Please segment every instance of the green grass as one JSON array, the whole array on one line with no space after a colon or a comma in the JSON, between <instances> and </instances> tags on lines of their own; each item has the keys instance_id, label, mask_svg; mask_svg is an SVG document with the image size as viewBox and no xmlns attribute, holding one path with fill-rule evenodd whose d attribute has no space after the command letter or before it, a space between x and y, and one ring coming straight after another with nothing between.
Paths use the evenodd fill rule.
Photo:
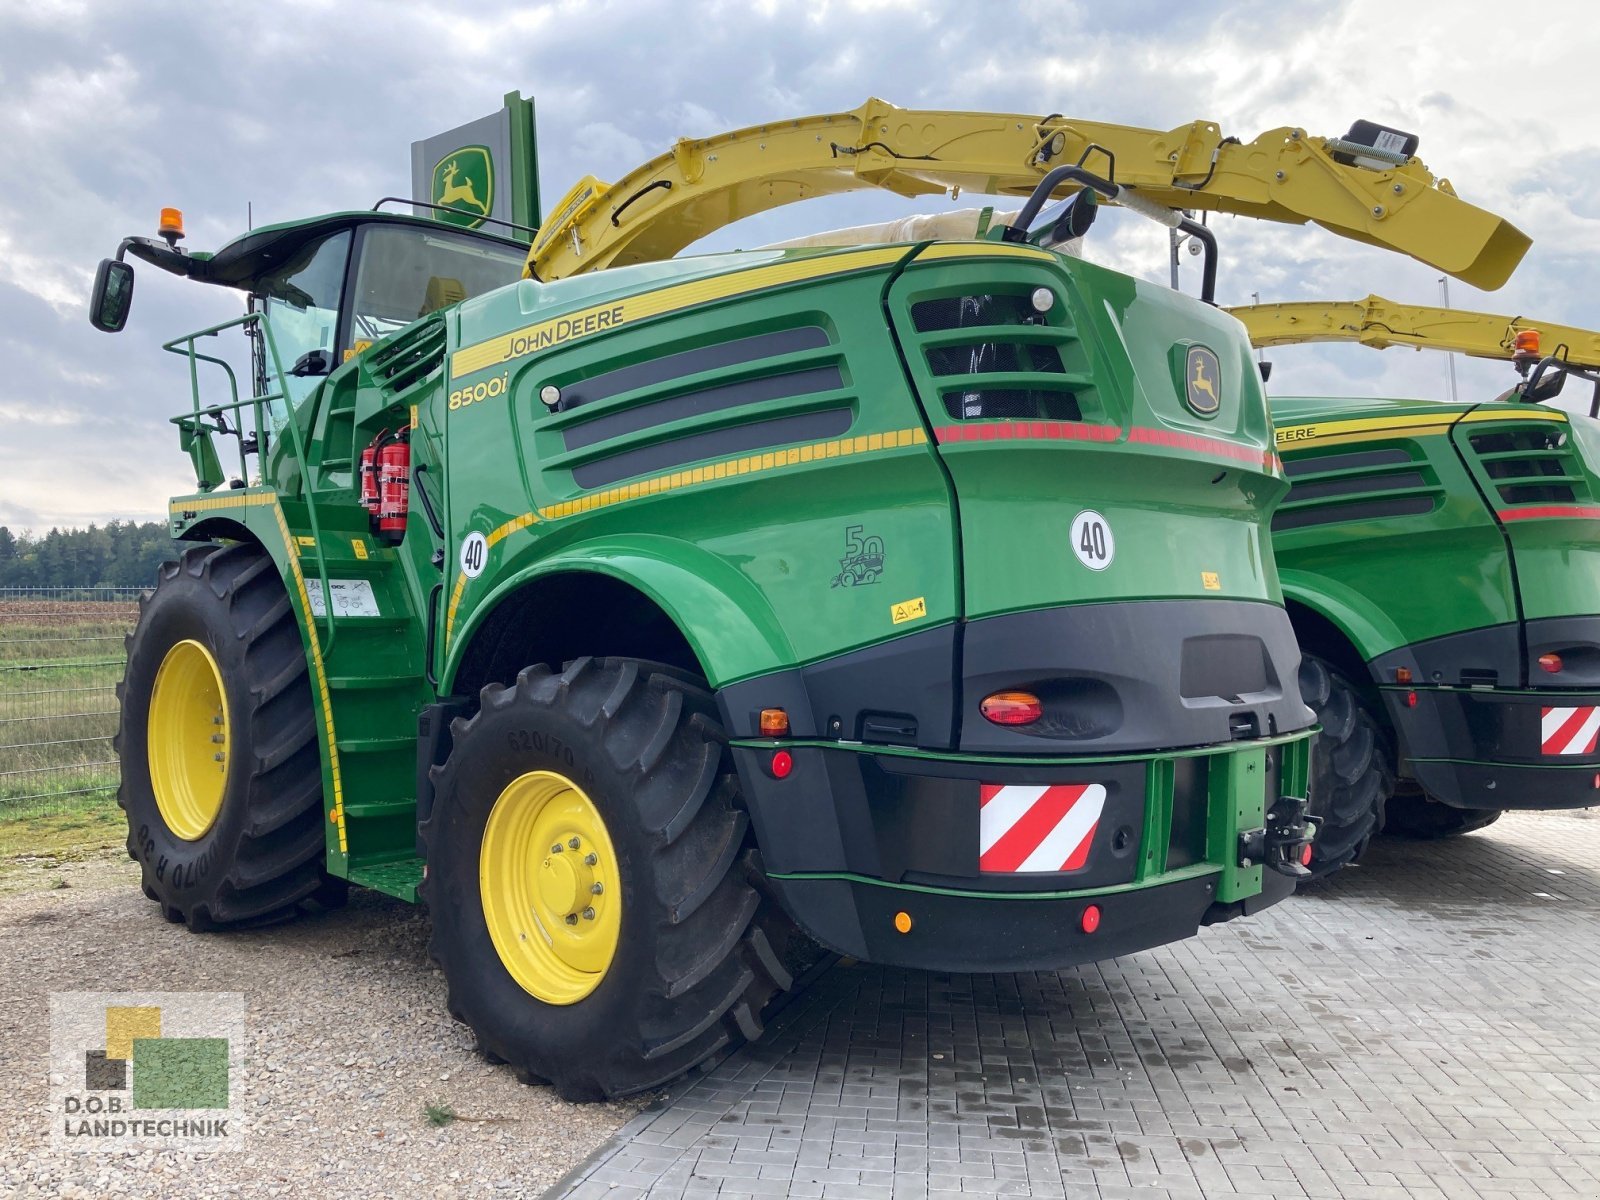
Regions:
<instances>
[{"instance_id":1,"label":"green grass","mask_svg":"<svg viewBox=\"0 0 1600 1200\"><path fill-rule=\"evenodd\" d=\"M0 866L75 859L121 845L126 833L114 797L119 774L111 741L117 723L115 685L122 675L123 639L136 614L131 604L0 601Z\"/></svg>"}]
</instances>

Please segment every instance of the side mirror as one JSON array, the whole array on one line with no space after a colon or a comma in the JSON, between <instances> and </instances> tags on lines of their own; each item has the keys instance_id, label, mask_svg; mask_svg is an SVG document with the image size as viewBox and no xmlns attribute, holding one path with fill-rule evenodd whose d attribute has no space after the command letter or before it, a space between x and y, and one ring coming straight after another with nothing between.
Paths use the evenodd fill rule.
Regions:
<instances>
[{"instance_id":1,"label":"side mirror","mask_svg":"<svg viewBox=\"0 0 1600 1200\"><path fill-rule=\"evenodd\" d=\"M333 357L331 351L324 349L315 349L304 354L295 362L290 371L291 375L296 377L321 376L329 374L333 368Z\"/></svg>"},{"instance_id":2,"label":"side mirror","mask_svg":"<svg viewBox=\"0 0 1600 1200\"><path fill-rule=\"evenodd\" d=\"M103 259L98 266L91 300L89 318L91 325L104 332L113 333L121 331L124 327L130 310L134 284L134 272L130 262L114 259Z\"/></svg>"},{"instance_id":3,"label":"side mirror","mask_svg":"<svg viewBox=\"0 0 1600 1200\"><path fill-rule=\"evenodd\" d=\"M1540 403L1553 399L1561 393L1565 382L1567 373L1559 367L1541 372L1536 372L1534 377L1524 387L1523 400L1527 402Z\"/></svg>"}]
</instances>

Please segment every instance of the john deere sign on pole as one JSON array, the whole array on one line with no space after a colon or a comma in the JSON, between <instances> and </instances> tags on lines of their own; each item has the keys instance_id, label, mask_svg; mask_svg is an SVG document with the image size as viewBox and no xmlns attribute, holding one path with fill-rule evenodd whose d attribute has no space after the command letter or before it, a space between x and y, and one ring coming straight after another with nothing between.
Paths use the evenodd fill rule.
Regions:
<instances>
[{"instance_id":1,"label":"john deere sign on pole","mask_svg":"<svg viewBox=\"0 0 1600 1200\"><path fill-rule=\"evenodd\" d=\"M487 227L485 231L529 241L529 234L489 222L490 217L535 228L540 220L533 102L514 91L506 94L504 107L497 112L438 135L411 144L413 197L449 210L423 209L418 212L467 228Z\"/></svg>"}]
</instances>

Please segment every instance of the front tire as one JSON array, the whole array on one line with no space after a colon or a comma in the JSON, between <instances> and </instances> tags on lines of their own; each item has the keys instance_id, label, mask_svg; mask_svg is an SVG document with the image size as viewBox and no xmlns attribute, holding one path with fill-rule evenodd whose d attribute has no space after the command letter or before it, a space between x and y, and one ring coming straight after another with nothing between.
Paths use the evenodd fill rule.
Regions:
<instances>
[{"instance_id":1,"label":"front tire","mask_svg":"<svg viewBox=\"0 0 1600 1200\"><path fill-rule=\"evenodd\" d=\"M759 889L760 872L712 697L699 680L673 668L633 660L580 658L558 675L541 666L526 669L511 688L490 684L474 717L455 723L450 757L435 773L436 799L422 831L428 866L423 892L434 922L430 951L445 973L451 1013L472 1028L486 1057L509 1063L526 1082L550 1081L567 1100L589 1100L638 1092L665 1083L726 1047L760 1036L765 1005L793 983L783 961L786 922Z\"/></svg>"},{"instance_id":2,"label":"front tire","mask_svg":"<svg viewBox=\"0 0 1600 1200\"><path fill-rule=\"evenodd\" d=\"M1460 809L1432 799L1422 793L1393 796L1388 804L1384 830L1385 834L1421 840L1436 840L1465 834L1484 828L1499 819L1503 810Z\"/></svg>"},{"instance_id":3,"label":"front tire","mask_svg":"<svg viewBox=\"0 0 1600 1200\"><path fill-rule=\"evenodd\" d=\"M129 821L128 853L141 867L143 889L169 919L196 930L273 921L292 915L301 901L335 892L339 883L326 877L320 761L306 656L287 592L270 556L257 546L196 545L162 567L154 590L141 598L139 622L127 641L127 665L117 692L122 709L114 745L122 764L118 801Z\"/></svg>"},{"instance_id":4,"label":"front tire","mask_svg":"<svg viewBox=\"0 0 1600 1200\"><path fill-rule=\"evenodd\" d=\"M1322 878L1357 860L1384 825L1386 804L1395 786L1389 747L1378 719L1359 690L1322 659L1308 654L1303 657L1299 675L1301 694L1323 728L1313 746L1308 792L1310 814L1324 818L1313 845L1310 869L1314 877Z\"/></svg>"}]
</instances>

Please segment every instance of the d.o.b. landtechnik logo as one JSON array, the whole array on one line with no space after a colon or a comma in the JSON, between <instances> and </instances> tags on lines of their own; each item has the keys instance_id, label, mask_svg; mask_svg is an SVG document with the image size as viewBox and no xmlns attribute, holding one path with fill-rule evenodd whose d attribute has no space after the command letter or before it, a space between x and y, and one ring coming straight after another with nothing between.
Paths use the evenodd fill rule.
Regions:
<instances>
[{"instance_id":1,"label":"d.o.b. landtechnik logo","mask_svg":"<svg viewBox=\"0 0 1600 1200\"><path fill-rule=\"evenodd\" d=\"M240 1114L231 1107L236 1057L243 1038L244 999L238 993L58 993L51 996L51 1098L52 1140L58 1147L87 1150L121 1147L214 1150L235 1146L241 1138Z\"/></svg>"}]
</instances>

